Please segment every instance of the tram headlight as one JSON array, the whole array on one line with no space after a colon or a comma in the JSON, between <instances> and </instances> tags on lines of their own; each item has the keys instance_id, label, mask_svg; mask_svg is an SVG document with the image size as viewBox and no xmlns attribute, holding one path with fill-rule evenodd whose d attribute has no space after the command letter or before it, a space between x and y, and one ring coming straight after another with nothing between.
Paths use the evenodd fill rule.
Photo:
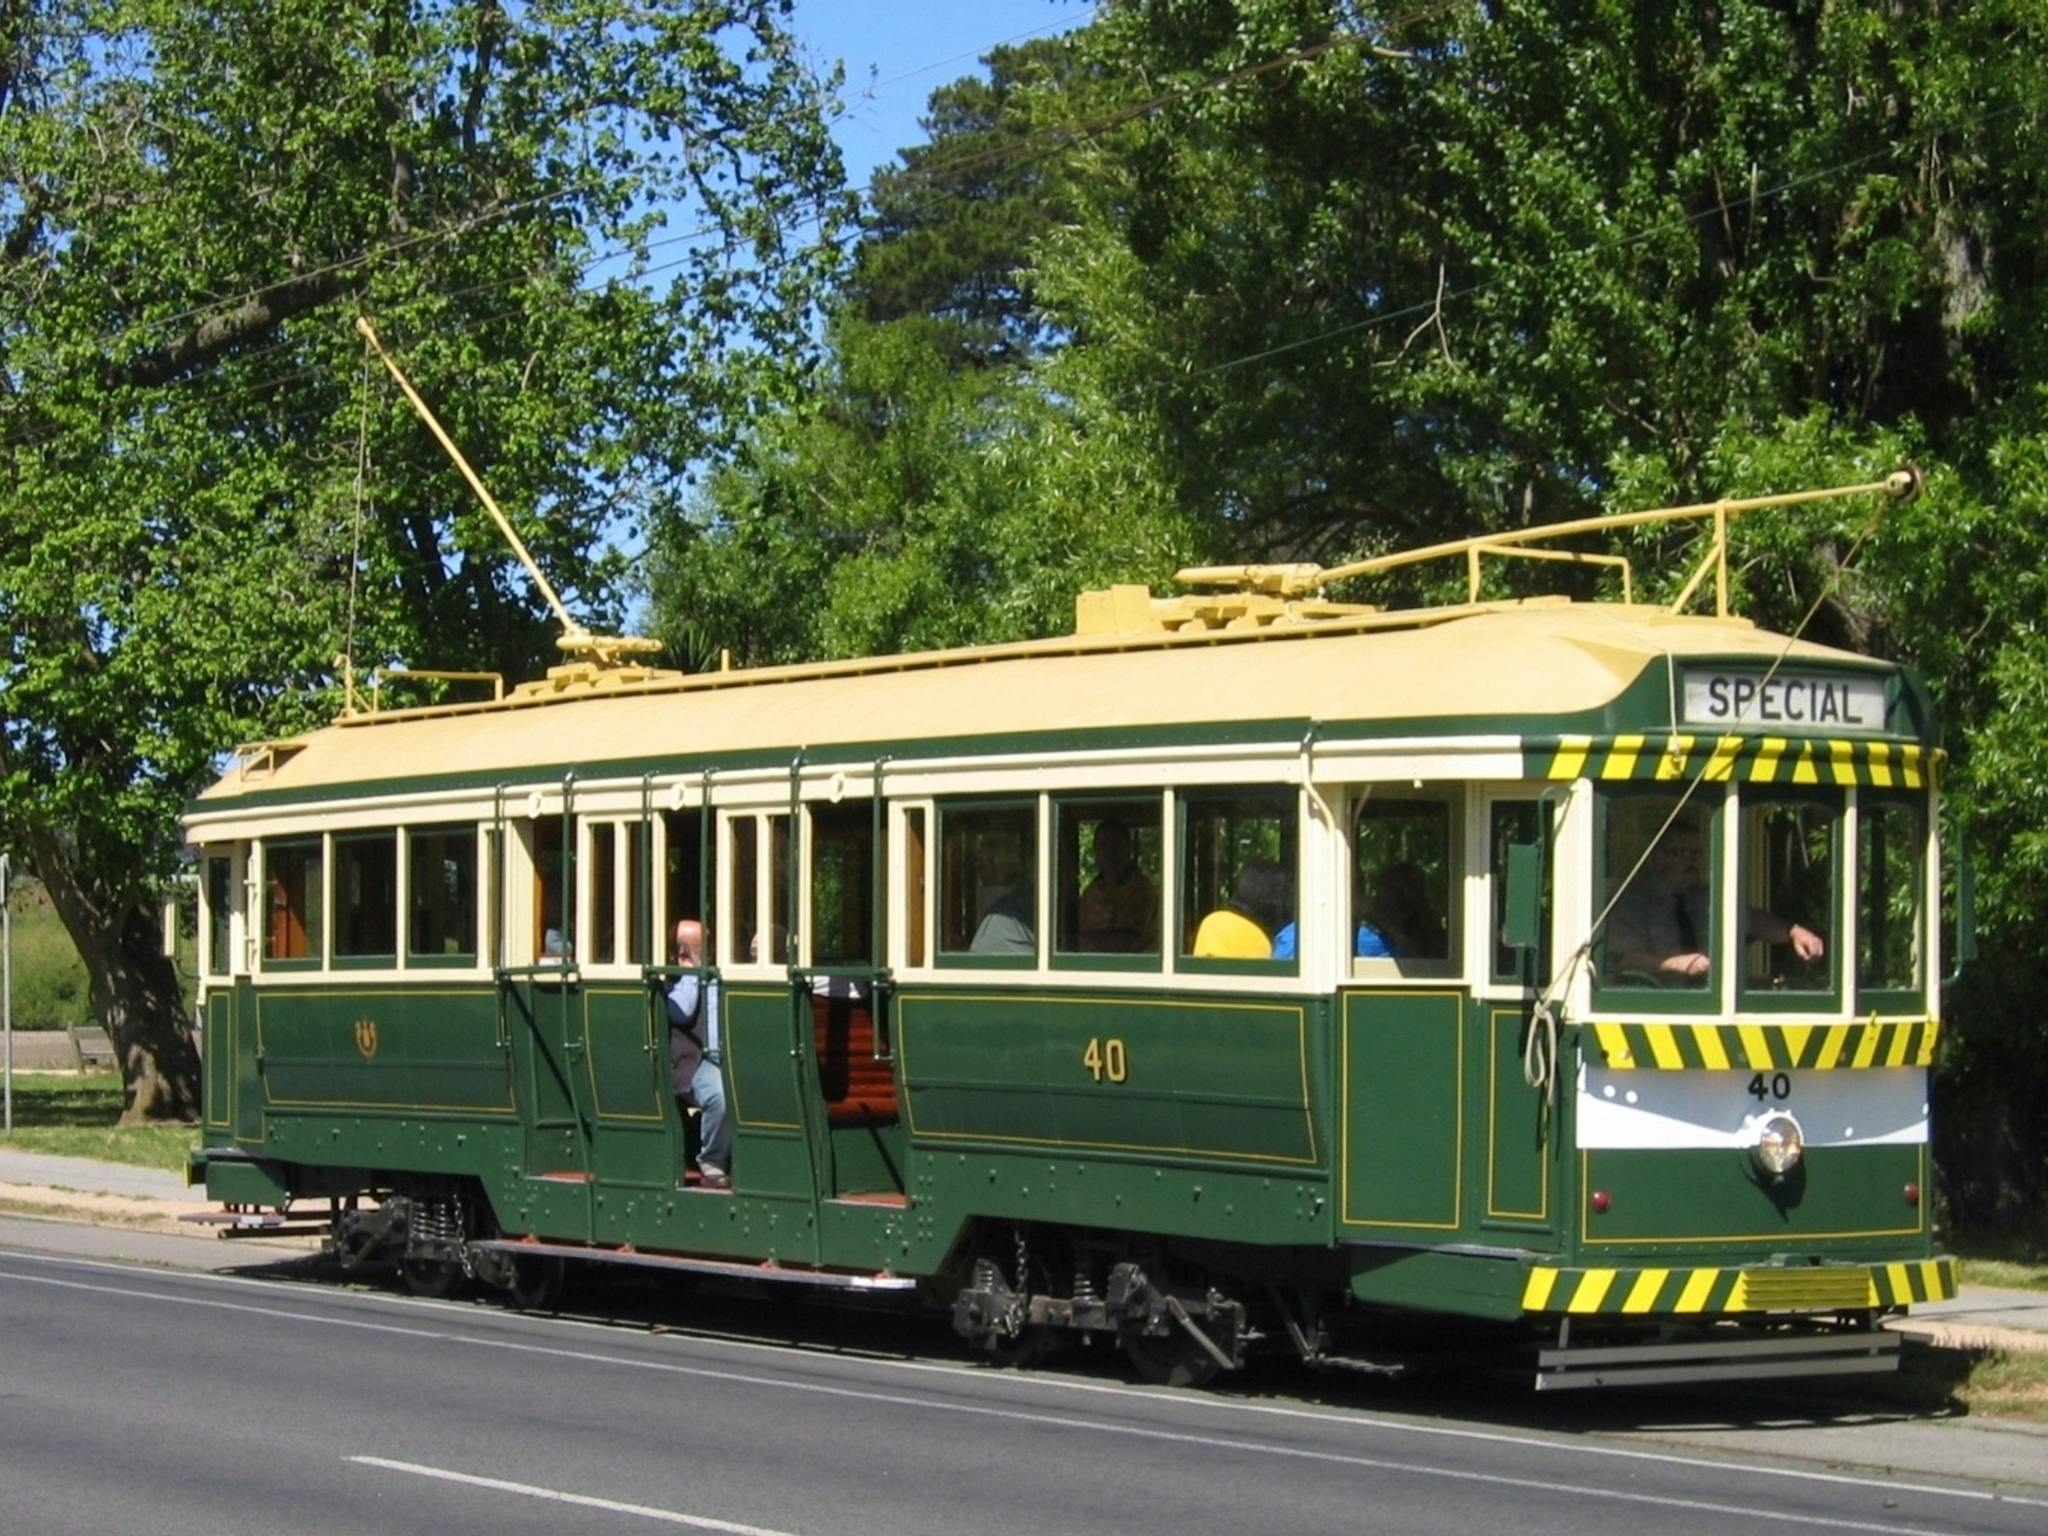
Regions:
<instances>
[{"instance_id":1,"label":"tram headlight","mask_svg":"<svg viewBox=\"0 0 2048 1536\"><path fill-rule=\"evenodd\" d=\"M1762 1170L1775 1177L1783 1177L1799 1165L1804 1151L1803 1132L1796 1119L1789 1113L1775 1111L1758 1124L1753 1152Z\"/></svg>"}]
</instances>

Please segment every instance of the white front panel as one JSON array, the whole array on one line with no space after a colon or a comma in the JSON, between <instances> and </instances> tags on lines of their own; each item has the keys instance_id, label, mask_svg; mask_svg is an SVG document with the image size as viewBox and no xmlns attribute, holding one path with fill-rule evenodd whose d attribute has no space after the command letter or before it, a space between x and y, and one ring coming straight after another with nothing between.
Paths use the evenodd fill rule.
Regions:
<instances>
[{"instance_id":1,"label":"white front panel","mask_svg":"<svg viewBox=\"0 0 2048 1536\"><path fill-rule=\"evenodd\" d=\"M1754 1144L1756 1123L1773 1112L1789 1112L1797 1118L1807 1145L1924 1144L1928 1139L1927 1072L1919 1067L1757 1072L1746 1070L1617 1070L1581 1063L1577 1089L1577 1145L1585 1149L1745 1149Z\"/></svg>"}]
</instances>

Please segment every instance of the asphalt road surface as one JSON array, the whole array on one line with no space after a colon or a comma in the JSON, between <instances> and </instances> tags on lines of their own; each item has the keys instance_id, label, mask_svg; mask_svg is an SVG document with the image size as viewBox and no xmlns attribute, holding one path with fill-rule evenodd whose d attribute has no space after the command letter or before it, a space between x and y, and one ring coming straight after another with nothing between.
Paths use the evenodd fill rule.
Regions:
<instances>
[{"instance_id":1,"label":"asphalt road surface","mask_svg":"<svg viewBox=\"0 0 2048 1536\"><path fill-rule=\"evenodd\" d=\"M2048 1466L2034 1483L1865 1467L1747 1449L1733 1454L1620 1428L1648 1411L1523 1398L1512 1413L1417 1411L1384 1384L1342 1385L1334 1392L1167 1392L1131 1386L1110 1369L1019 1374L950 1355L930 1320L809 1307L728 1293L622 1286L599 1298L613 1321L519 1315L484 1302L429 1302L390 1291L308 1282L312 1261L292 1258L233 1274L184 1272L12 1246L0 1235L0 1530L13 1536L138 1530L156 1536L365 1532L614 1533L662 1528L807 1536L1118 1533L1122 1536L1253 1536L1263 1532L1630 1535L1727 1532L2026 1533L2048 1530ZM2038 1439L2021 1441L2022 1466L2048 1450Z\"/></svg>"}]
</instances>

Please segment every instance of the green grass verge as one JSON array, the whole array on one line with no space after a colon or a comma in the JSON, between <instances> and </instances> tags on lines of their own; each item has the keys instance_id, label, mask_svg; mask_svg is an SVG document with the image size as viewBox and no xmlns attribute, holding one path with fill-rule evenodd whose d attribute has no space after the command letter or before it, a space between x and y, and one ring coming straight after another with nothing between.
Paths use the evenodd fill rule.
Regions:
<instances>
[{"instance_id":1,"label":"green grass verge","mask_svg":"<svg viewBox=\"0 0 2048 1536\"><path fill-rule=\"evenodd\" d=\"M123 1086L119 1074L23 1074L14 1077L14 1131L0 1134L0 1146L22 1151L91 1158L171 1171L183 1169L188 1151L199 1144L198 1127L180 1125L123 1127L116 1124L123 1107Z\"/></svg>"},{"instance_id":2,"label":"green grass verge","mask_svg":"<svg viewBox=\"0 0 2048 1536\"><path fill-rule=\"evenodd\" d=\"M1962 1261L1964 1283L1991 1287L2048 1291L2048 1264L1965 1256Z\"/></svg>"}]
</instances>

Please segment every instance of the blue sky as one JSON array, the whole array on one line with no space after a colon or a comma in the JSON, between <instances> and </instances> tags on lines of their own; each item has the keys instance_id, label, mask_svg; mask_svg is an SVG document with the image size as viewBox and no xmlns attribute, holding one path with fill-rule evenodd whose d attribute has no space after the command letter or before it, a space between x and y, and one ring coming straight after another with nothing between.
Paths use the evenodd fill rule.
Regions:
<instances>
[{"instance_id":1,"label":"blue sky","mask_svg":"<svg viewBox=\"0 0 2048 1536\"><path fill-rule=\"evenodd\" d=\"M797 0L794 28L821 68L836 59L844 62L847 111L834 130L845 159L849 185L864 186L874 168L906 146L923 140L918 120L933 89L978 69L978 57L997 44L1069 29L1086 21L1094 8L1087 0Z\"/></svg>"}]
</instances>

